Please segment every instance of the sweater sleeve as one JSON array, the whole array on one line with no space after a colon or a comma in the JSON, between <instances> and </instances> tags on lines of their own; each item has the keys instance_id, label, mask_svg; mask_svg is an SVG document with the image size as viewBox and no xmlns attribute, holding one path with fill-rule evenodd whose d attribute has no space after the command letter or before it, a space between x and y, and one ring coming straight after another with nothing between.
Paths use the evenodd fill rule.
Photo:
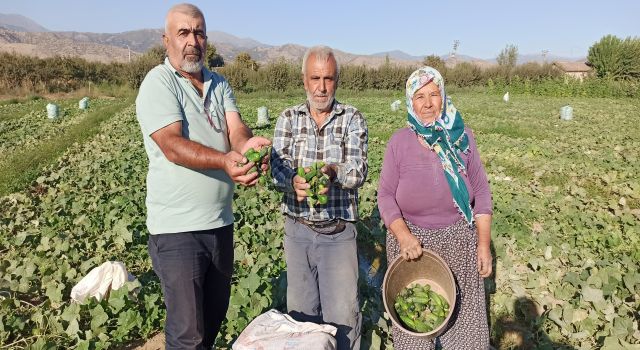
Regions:
<instances>
[{"instance_id":1,"label":"sweater sleeve","mask_svg":"<svg viewBox=\"0 0 640 350\"><path fill-rule=\"evenodd\" d=\"M469 150L470 152L467 167L468 176L474 195L474 201L473 206L474 214L492 214L492 196L486 173L484 168L478 151L477 144L471 129L467 128L466 131L469 141Z\"/></svg>"},{"instance_id":2,"label":"sweater sleeve","mask_svg":"<svg viewBox=\"0 0 640 350\"><path fill-rule=\"evenodd\" d=\"M397 203L395 196L399 181L398 162L393 141L391 139L386 148L379 180L378 195L378 206L381 217L387 228L395 220L402 217L402 213Z\"/></svg>"}]
</instances>

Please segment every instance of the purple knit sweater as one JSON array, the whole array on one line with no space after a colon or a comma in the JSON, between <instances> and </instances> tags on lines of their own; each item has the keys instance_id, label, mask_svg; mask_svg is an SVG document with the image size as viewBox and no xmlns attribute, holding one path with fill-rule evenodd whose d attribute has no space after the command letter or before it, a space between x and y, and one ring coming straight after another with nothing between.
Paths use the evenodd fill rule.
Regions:
<instances>
[{"instance_id":1,"label":"purple knit sweater","mask_svg":"<svg viewBox=\"0 0 640 350\"><path fill-rule=\"evenodd\" d=\"M419 142L415 133L408 128L403 128L394 133L388 143L385 153L379 182L378 195L378 205L381 216L387 227L396 219L401 217L418 226L431 229L443 228L453 224L463 217L455 206L441 163L436 153L426 148ZM481 214L492 214L492 203L491 194L485 171L478 153L476 141L470 128L464 128L469 140L470 152L462 155L467 171L467 175L463 177L469 193L474 215Z\"/></svg>"}]
</instances>

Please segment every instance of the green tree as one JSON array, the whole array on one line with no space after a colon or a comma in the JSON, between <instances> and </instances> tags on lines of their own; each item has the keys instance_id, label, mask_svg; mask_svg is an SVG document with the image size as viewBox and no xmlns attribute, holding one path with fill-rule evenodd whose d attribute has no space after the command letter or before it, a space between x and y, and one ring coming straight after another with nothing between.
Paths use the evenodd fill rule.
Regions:
<instances>
[{"instance_id":1,"label":"green tree","mask_svg":"<svg viewBox=\"0 0 640 350\"><path fill-rule=\"evenodd\" d=\"M598 77L617 79L640 78L640 39L629 37L624 40L612 35L605 36L589 48L587 59L589 63L596 71Z\"/></svg>"},{"instance_id":2,"label":"green tree","mask_svg":"<svg viewBox=\"0 0 640 350\"><path fill-rule=\"evenodd\" d=\"M236 56L235 63L238 66L242 68L250 69L254 71L258 71L259 65L256 61L252 59L249 53L245 52L241 52Z\"/></svg>"},{"instance_id":3,"label":"green tree","mask_svg":"<svg viewBox=\"0 0 640 350\"><path fill-rule=\"evenodd\" d=\"M259 76L262 81L261 87L268 91L284 91L292 84L292 78L299 81L299 75L295 75L292 77L290 73L292 70L290 69L292 65L283 58L280 58L274 62L269 63L260 69L261 73Z\"/></svg>"},{"instance_id":4,"label":"green tree","mask_svg":"<svg viewBox=\"0 0 640 350\"><path fill-rule=\"evenodd\" d=\"M508 44L500 53L497 57L497 62L499 66L509 69L509 70L515 68L517 61L518 53L518 49L516 45Z\"/></svg>"},{"instance_id":5,"label":"green tree","mask_svg":"<svg viewBox=\"0 0 640 350\"><path fill-rule=\"evenodd\" d=\"M424 66L429 66L436 69L437 70L442 74L444 74L445 66L445 61L440 57L436 55L432 54L433 55L426 56L423 61L422 64Z\"/></svg>"},{"instance_id":6,"label":"green tree","mask_svg":"<svg viewBox=\"0 0 640 350\"><path fill-rule=\"evenodd\" d=\"M223 67L224 65L224 61L223 57L219 54L218 55L217 50L215 46L209 43L207 45L207 50L205 60L205 65L210 69L212 69L216 67Z\"/></svg>"},{"instance_id":7,"label":"green tree","mask_svg":"<svg viewBox=\"0 0 640 350\"><path fill-rule=\"evenodd\" d=\"M158 45L150 49L142 55L138 57L127 65L126 79L129 85L134 88L138 88L146 75L153 67L163 62L167 52L163 46Z\"/></svg>"}]
</instances>

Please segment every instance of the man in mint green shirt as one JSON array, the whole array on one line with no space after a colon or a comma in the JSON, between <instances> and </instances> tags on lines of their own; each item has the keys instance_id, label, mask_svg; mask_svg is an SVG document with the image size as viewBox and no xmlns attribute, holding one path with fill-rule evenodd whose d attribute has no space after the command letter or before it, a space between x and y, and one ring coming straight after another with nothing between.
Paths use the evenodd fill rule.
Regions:
<instances>
[{"instance_id":1,"label":"man in mint green shirt","mask_svg":"<svg viewBox=\"0 0 640 350\"><path fill-rule=\"evenodd\" d=\"M235 183L252 187L257 181L257 173L247 174L253 163L238 166L248 161L242 154L250 148L258 149L270 145L270 140L260 137L253 137L251 130L242 122L231 87L223 77L206 69L203 64L206 53L206 26L203 13L191 4L180 4L171 8L167 14L163 39L167 54L165 61L150 71L142 82L136 102L136 109L149 161L147 180L147 226L150 232L149 251L155 271L161 281L167 313L165 328L166 349L200 349L212 347L227 310L233 266L233 224L232 201Z\"/></svg>"}]
</instances>

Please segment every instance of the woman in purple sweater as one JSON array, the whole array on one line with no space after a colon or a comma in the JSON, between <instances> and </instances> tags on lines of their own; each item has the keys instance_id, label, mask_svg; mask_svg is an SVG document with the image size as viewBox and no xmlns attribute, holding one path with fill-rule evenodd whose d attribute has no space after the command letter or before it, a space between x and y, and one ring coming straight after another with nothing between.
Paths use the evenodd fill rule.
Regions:
<instances>
[{"instance_id":1,"label":"woman in purple sweater","mask_svg":"<svg viewBox=\"0 0 640 350\"><path fill-rule=\"evenodd\" d=\"M398 130L390 139L384 157L378 191L378 204L381 216L390 233L387 237L387 258L390 262L400 255L407 260L419 258L423 248L431 249L441 256L452 270L459 289L458 309L450 321L448 330L438 338L444 349L489 349L489 333L487 321L483 279L492 273L492 257L490 251L490 236L492 209L491 192L472 131L466 128L460 115L445 93L443 78L438 71L430 67L424 67L411 74L406 84L406 101L408 113L408 127ZM434 342L410 336L394 326L393 331L394 349L434 349Z\"/></svg>"}]
</instances>

